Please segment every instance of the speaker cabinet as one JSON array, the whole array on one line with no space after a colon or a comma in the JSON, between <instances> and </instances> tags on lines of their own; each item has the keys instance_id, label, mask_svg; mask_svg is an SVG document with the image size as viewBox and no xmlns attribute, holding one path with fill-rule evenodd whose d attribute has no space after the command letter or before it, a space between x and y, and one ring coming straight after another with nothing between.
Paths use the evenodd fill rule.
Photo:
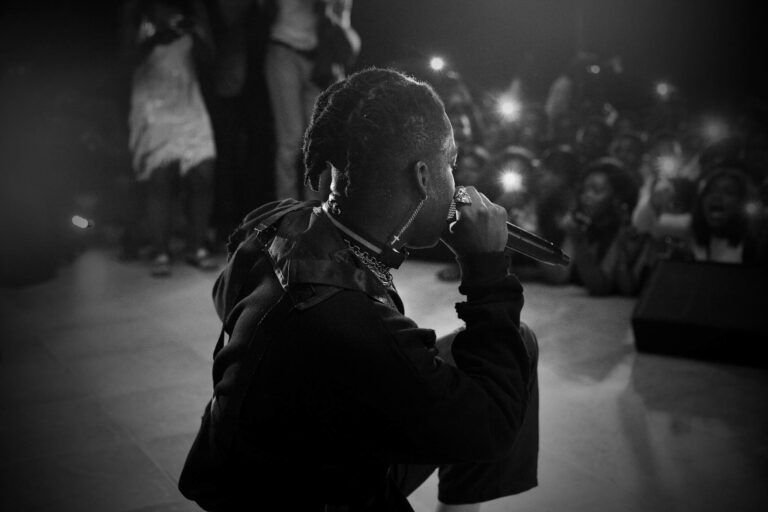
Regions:
<instances>
[{"instance_id":1,"label":"speaker cabinet","mask_svg":"<svg viewBox=\"0 0 768 512\"><path fill-rule=\"evenodd\" d=\"M768 271L764 268L712 263L660 261L640 297L632 316L632 324L637 351L767 367L768 359L765 355L768 342Z\"/></svg>"}]
</instances>

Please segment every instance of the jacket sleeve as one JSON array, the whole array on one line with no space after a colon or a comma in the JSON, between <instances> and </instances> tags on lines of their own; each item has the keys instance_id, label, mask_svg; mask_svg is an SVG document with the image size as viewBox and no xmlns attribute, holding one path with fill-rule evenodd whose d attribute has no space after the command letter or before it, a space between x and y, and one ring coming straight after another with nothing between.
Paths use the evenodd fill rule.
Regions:
<instances>
[{"instance_id":1,"label":"jacket sleeve","mask_svg":"<svg viewBox=\"0 0 768 512\"><path fill-rule=\"evenodd\" d=\"M353 452L399 463L447 463L498 459L511 449L521 425L526 401L526 383L529 361L519 330L519 315L523 303L521 286L515 277L508 274L503 253L476 255L460 260L464 277L460 289L468 300L457 305L458 316L466 322L466 329L456 337L452 351L458 367L450 366L437 357L434 331L417 327L414 322L393 309L367 299L355 292L344 292L305 313L301 319L303 333L311 329L322 349L317 354L317 367L321 375L314 390L320 420L331 437L340 437Z\"/></svg>"}]
</instances>

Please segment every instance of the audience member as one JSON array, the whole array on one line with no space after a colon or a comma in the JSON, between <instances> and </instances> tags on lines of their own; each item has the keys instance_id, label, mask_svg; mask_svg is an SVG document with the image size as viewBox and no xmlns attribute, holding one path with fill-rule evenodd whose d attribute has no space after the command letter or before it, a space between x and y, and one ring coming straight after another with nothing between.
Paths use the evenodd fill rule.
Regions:
<instances>
[{"instance_id":1,"label":"audience member","mask_svg":"<svg viewBox=\"0 0 768 512\"><path fill-rule=\"evenodd\" d=\"M576 283L585 286L591 295L606 295L610 294L633 295L638 293L645 270L644 257L646 244L643 236L637 234L630 225L630 213L637 200L637 184L630 174L615 159L601 159L590 164L585 170L576 209L564 219L563 227L566 232L564 248L572 257L572 264L567 267L542 266L542 274L545 280L554 284Z\"/></svg>"},{"instance_id":2,"label":"audience member","mask_svg":"<svg viewBox=\"0 0 768 512\"><path fill-rule=\"evenodd\" d=\"M191 2L172 0L149 0L130 4L125 22L132 37L128 42L135 64L132 79L129 125L133 167L138 180L147 183L148 222L152 235L155 253L151 271L153 276L168 276L171 271L170 241L175 193L180 183L185 192L188 233L187 242L187 262L202 268L212 268L214 264L205 243L205 239L211 210L214 163L216 155L210 119L200 90L194 57L197 51L210 50L211 40L207 26L205 10L199 1Z\"/></svg>"}]
</instances>

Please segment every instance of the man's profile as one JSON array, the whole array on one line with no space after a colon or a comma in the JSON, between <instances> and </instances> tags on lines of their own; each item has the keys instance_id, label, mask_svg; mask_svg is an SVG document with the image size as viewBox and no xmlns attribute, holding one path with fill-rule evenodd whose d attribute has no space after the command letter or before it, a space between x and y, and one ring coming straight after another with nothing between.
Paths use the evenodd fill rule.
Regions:
<instances>
[{"instance_id":1,"label":"man's profile","mask_svg":"<svg viewBox=\"0 0 768 512\"><path fill-rule=\"evenodd\" d=\"M208 510L411 511L406 496L439 467L439 501L448 504L478 503L535 487L538 438L537 346L534 335L519 321L523 300L521 283L509 272L504 250L507 238L506 211L469 186L459 197L457 221L448 230L446 219L456 192L452 172L457 155L452 130L442 103L430 86L393 70L365 69L330 87L319 96L304 142L305 181L315 189L323 172L332 172L331 195L326 203L301 203L290 199L265 205L248 215L230 240L230 259L214 288L214 302L225 329L213 355L213 397L205 409L201 427L178 483L182 493ZM409 247L429 247L442 240L456 255L463 274L459 290L467 299L455 306L466 327L444 344L431 329L420 327L406 316L389 271L401 264Z\"/></svg>"}]
</instances>

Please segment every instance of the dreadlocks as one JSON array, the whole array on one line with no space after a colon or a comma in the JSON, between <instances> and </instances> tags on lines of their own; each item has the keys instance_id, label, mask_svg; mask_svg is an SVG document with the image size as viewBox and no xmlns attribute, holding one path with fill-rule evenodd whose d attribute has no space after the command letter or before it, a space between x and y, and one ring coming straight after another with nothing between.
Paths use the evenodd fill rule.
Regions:
<instances>
[{"instance_id":1,"label":"dreadlocks","mask_svg":"<svg viewBox=\"0 0 768 512\"><path fill-rule=\"evenodd\" d=\"M314 190L318 190L320 177L331 165L343 173L345 180L344 194L349 194L353 184L371 183L370 178L385 177L387 172L401 164L406 164L421 152L432 149L442 142L440 135L443 131L443 105L431 86L393 70L371 68L356 73L326 89L317 100L309 127L305 133L303 149L305 168L305 182Z\"/></svg>"}]
</instances>

